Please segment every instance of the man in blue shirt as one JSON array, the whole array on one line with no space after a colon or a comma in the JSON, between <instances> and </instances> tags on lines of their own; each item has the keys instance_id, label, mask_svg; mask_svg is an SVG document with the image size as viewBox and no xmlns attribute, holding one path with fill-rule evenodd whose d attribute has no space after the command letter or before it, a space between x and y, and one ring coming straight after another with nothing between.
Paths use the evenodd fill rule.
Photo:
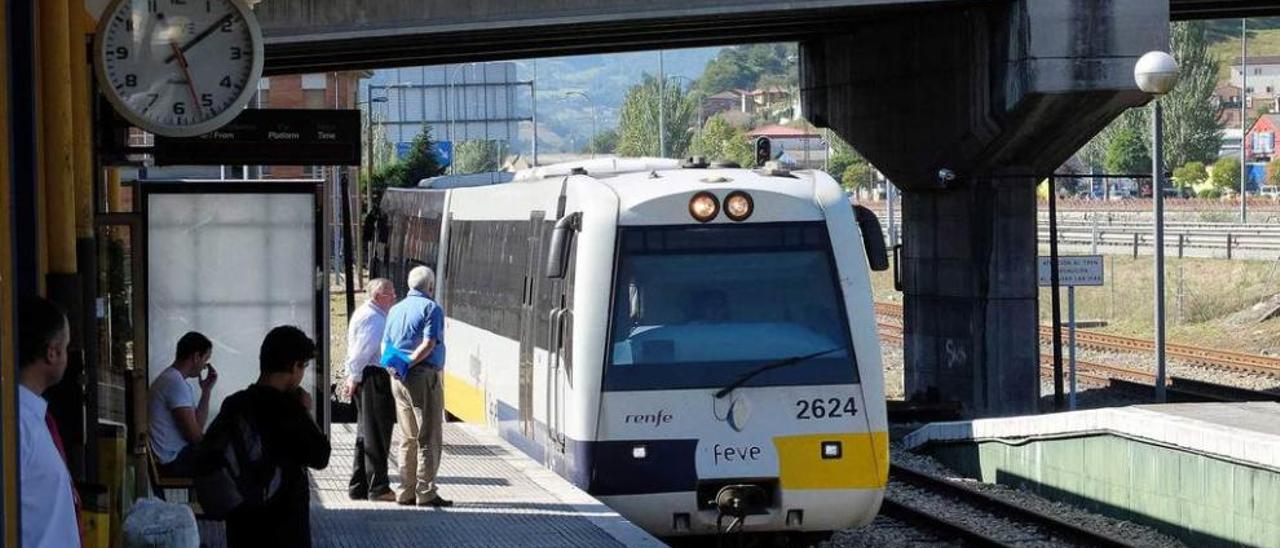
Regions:
<instances>
[{"instance_id":1,"label":"man in blue shirt","mask_svg":"<svg viewBox=\"0 0 1280 548\"><path fill-rule=\"evenodd\" d=\"M452 506L452 502L438 496L436 480L442 449L443 397L443 369L445 362L444 311L431 297L435 289L435 273L427 266L417 266L408 275L408 295L388 311L383 340L384 356L383 365L387 365L387 355L394 355L409 365L403 376L393 369L392 393L396 403L397 425L401 435L400 456L401 489L397 496L397 503L405 505L444 507Z\"/></svg>"}]
</instances>

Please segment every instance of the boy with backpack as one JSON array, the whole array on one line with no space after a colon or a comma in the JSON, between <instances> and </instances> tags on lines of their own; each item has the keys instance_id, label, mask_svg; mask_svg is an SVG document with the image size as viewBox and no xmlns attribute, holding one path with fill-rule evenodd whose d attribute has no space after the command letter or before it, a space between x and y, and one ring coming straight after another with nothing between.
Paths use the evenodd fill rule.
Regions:
<instances>
[{"instance_id":1,"label":"boy with backpack","mask_svg":"<svg viewBox=\"0 0 1280 548\"><path fill-rule=\"evenodd\" d=\"M297 327L281 326L271 330L264 339L260 351L260 377L255 384L226 398L204 441L205 450L225 480L221 489L232 501L225 504L227 545L235 547L270 546L274 548L309 547L311 543L309 512L310 496L306 468L322 469L327 466L331 449L329 441L311 417L312 399L300 386L308 363L315 357L316 344Z\"/></svg>"}]
</instances>

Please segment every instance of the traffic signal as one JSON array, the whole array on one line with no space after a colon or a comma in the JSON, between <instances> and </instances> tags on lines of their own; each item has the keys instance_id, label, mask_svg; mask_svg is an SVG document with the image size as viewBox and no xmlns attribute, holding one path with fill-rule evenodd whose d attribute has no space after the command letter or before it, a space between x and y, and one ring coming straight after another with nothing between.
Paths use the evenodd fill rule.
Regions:
<instances>
[{"instance_id":1,"label":"traffic signal","mask_svg":"<svg viewBox=\"0 0 1280 548\"><path fill-rule=\"evenodd\" d=\"M770 138L761 136L757 138L755 142L755 167L763 167L765 163L773 160L771 143Z\"/></svg>"}]
</instances>

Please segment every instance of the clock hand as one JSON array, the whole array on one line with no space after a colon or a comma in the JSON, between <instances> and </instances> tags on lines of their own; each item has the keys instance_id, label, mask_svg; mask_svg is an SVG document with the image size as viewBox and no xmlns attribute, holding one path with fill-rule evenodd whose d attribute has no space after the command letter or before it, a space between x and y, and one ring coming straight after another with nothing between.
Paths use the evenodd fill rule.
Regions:
<instances>
[{"instance_id":1,"label":"clock hand","mask_svg":"<svg viewBox=\"0 0 1280 548\"><path fill-rule=\"evenodd\" d=\"M193 106L198 111L202 110L198 94L196 90L194 81L189 70L189 66L184 54L173 41L169 43L187 81L187 87L191 94L193 101Z\"/></svg>"},{"instance_id":2,"label":"clock hand","mask_svg":"<svg viewBox=\"0 0 1280 548\"><path fill-rule=\"evenodd\" d=\"M196 35L184 45L180 48L176 48L174 53L164 59L164 63L168 64L174 61L178 56L187 51L199 42L206 38L224 23L233 17L236 13L232 12L225 15L216 21L211 25Z\"/></svg>"}]
</instances>

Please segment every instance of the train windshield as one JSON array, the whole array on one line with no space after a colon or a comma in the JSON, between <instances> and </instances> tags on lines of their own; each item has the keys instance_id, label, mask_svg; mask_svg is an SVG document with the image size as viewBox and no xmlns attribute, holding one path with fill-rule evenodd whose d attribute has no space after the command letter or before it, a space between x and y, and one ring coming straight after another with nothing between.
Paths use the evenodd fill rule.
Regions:
<instances>
[{"instance_id":1,"label":"train windshield","mask_svg":"<svg viewBox=\"0 0 1280 548\"><path fill-rule=\"evenodd\" d=\"M611 345L604 380L604 390L640 390L723 387L762 364L833 349L837 351L758 374L743 386L857 383L857 369L825 224L818 222L803 223L624 228L620 230L620 254L613 301Z\"/></svg>"}]
</instances>

